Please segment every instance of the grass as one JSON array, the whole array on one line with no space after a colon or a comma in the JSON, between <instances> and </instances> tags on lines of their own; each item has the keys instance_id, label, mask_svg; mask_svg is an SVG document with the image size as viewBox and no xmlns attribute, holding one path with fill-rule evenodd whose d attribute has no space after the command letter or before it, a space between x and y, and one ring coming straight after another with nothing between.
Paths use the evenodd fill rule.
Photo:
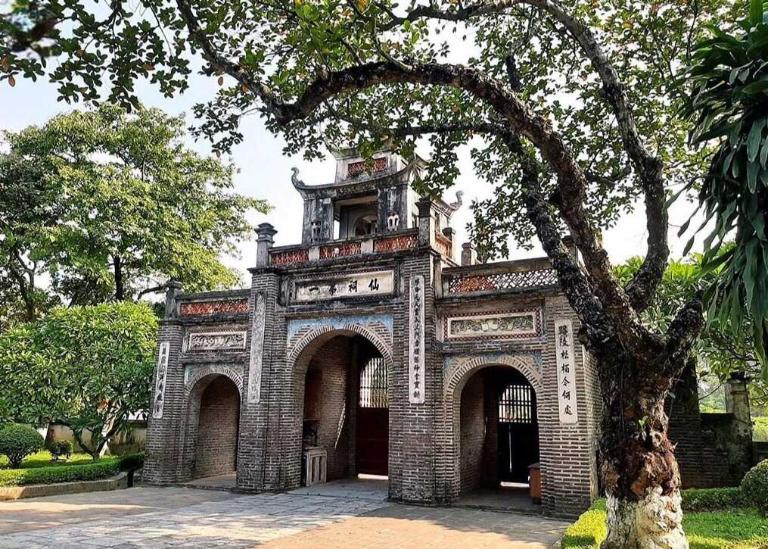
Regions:
<instances>
[{"instance_id":1,"label":"grass","mask_svg":"<svg viewBox=\"0 0 768 549\"><path fill-rule=\"evenodd\" d=\"M755 549L768 547L768 519L763 518L754 508L744 508L715 511L685 513L683 525L692 549ZM563 549L590 549L597 548L607 534L605 502L600 499L572 525L567 530L562 543Z\"/></svg>"},{"instance_id":2,"label":"grass","mask_svg":"<svg viewBox=\"0 0 768 549\"><path fill-rule=\"evenodd\" d=\"M68 460L63 459L57 462L53 462L50 452L44 450L28 456L22 463L22 468L28 469L29 468L66 466L78 464L91 463L93 461L90 455L83 453L78 453L72 454ZM9 468L8 459L4 456L0 456L0 469L5 469Z\"/></svg>"}]
</instances>

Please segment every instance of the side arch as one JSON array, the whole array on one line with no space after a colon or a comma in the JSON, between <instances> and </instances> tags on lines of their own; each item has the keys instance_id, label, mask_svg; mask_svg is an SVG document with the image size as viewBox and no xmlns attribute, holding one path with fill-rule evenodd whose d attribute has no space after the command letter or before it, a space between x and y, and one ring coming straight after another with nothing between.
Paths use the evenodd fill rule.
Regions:
<instances>
[{"instance_id":1,"label":"side arch","mask_svg":"<svg viewBox=\"0 0 768 549\"><path fill-rule=\"evenodd\" d=\"M243 392L243 376L242 371L235 367L224 365L213 364L194 368L190 371L189 376L185 375L185 399L189 399L193 392L200 389L198 385L201 381L209 376L222 375L226 377L235 384L241 396Z\"/></svg>"},{"instance_id":2,"label":"side arch","mask_svg":"<svg viewBox=\"0 0 768 549\"><path fill-rule=\"evenodd\" d=\"M461 489L461 459L460 438L461 420L460 416L461 394L468 380L479 371L489 367L498 366L511 368L523 375L533 388L538 404L538 414L542 413L542 401L543 389L542 376L535 357L531 354L504 354L495 353L482 355L468 355L446 358L443 369L444 373L438 425L437 446L438 473L444 476L440 483L444 491L441 498L449 503L459 498Z\"/></svg>"}]
</instances>

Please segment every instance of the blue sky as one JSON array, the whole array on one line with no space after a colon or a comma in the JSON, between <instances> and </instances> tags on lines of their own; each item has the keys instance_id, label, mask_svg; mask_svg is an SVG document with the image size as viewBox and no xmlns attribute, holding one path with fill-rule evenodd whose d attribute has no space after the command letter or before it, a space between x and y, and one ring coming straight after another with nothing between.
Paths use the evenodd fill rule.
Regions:
<instances>
[{"instance_id":1,"label":"blue sky","mask_svg":"<svg viewBox=\"0 0 768 549\"><path fill-rule=\"evenodd\" d=\"M302 208L301 201L290 182L290 167L297 166L300 170L302 179L309 184L331 182L334 171L332 156L322 162L307 163L299 157L287 157L282 154L283 141L268 132L256 116L244 120L243 131L246 140L234 149L232 159L239 170L235 179L236 190L244 194L266 199L274 208L268 215L253 213L250 217L254 224L269 221L277 228L276 244L283 245L298 243L300 239ZM17 130L32 124L41 124L53 115L73 108L65 103L57 102L56 89L45 81L32 82L20 78L12 89L4 81L0 89L0 130ZM642 212L636 212L624 218L615 228L604 234L604 241L612 260L617 263L644 252L646 234ZM195 76L190 83L190 89L182 96L172 99L164 98L148 85L138 86L138 93L145 105L158 107L172 114L186 113L188 119L193 104L212 98L217 85L214 78ZM475 180L467 152L460 159L461 175L454 190L463 190L465 206L455 215L453 224L460 243L466 240L466 224L471 218L468 205L474 198L486 198L492 191L488 186ZM255 243L251 241L241 244L241 258L224 258L226 263L243 271L255 262ZM687 217L690 206L682 202L672 209L671 218L673 225L680 225ZM674 256L680 256L685 241L676 237L676 227L670 229L670 241ZM207 142L194 142L190 137L189 145L205 155L210 151ZM529 252L520 250L513 253L513 258L543 255L539 247Z\"/></svg>"}]
</instances>

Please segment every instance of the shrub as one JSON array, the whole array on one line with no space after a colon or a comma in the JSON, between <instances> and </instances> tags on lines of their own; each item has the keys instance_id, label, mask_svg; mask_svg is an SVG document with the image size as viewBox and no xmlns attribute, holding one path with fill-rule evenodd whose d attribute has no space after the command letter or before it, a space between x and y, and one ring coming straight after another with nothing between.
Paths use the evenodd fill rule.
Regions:
<instances>
[{"instance_id":1,"label":"shrub","mask_svg":"<svg viewBox=\"0 0 768 549\"><path fill-rule=\"evenodd\" d=\"M134 471L140 469L144 466L145 455L142 453L134 453L122 456L118 459L118 463L120 471Z\"/></svg>"},{"instance_id":2,"label":"shrub","mask_svg":"<svg viewBox=\"0 0 768 549\"><path fill-rule=\"evenodd\" d=\"M28 469L18 469L0 470L0 487L39 484L50 484L54 483L96 480L115 475L119 472L118 460L105 460L99 462L95 462L79 465L40 467Z\"/></svg>"},{"instance_id":3,"label":"shrub","mask_svg":"<svg viewBox=\"0 0 768 549\"><path fill-rule=\"evenodd\" d=\"M741 484L741 488L746 499L753 503L760 511L764 515L768 515L768 460L763 460L747 472Z\"/></svg>"},{"instance_id":4,"label":"shrub","mask_svg":"<svg viewBox=\"0 0 768 549\"><path fill-rule=\"evenodd\" d=\"M58 461L62 457L69 459L73 451L73 446L71 442L67 440L58 440L50 443L48 449L52 456L53 461Z\"/></svg>"},{"instance_id":5,"label":"shrub","mask_svg":"<svg viewBox=\"0 0 768 549\"><path fill-rule=\"evenodd\" d=\"M696 489L689 489L681 491L682 497L682 507L684 511L689 512L711 511L714 510L729 509L748 506L748 502L744 495L743 491L738 487L730 487L726 488Z\"/></svg>"},{"instance_id":6,"label":"shrub","mask_svg":"<svg viewBox=\"0 0 768 549\"><path fill-rule=\"evenodd\" d=\"M605 500L599 499L573 523L565 532L562 542L562 547L569 549L583 549L599 547L600 543L607 537L606 510Z\"/></svg>"},{"instance_id":7,"label":"shrub","mask_svg":"<svg viewBox=\"0 0 768 549\"><path fill-rule=\"evenodd\" d=\"M18 468L25 457L42 449L44 444L44 439L35 429L28 425L16 424L9 424L0 429L0 454L6 455L12 468Z\"/></svg>"}]
</instances>

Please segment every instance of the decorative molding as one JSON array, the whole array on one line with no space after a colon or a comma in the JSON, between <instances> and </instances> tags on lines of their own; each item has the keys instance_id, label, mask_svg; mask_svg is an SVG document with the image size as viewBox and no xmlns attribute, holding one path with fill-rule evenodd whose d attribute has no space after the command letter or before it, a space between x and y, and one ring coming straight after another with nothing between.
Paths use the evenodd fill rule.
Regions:
<instances>
[{"instance_id":1,"label":"decorative molding","mask_svg":"<svg viewBox=\"0 0 768 549\"><path fill-rule=\"evenodd\" d=\"M286 265L305 262L309 260L309 252L307 248L283 251L275 251L270 253L270 264L275 265Z\"/></svg>"},{"instance_id":2,"label":"decorative molding","mask_svg":"<svg viewBox=\"0 0 768 549\"><path fill-rule=\"evenodd\" d=\"M199 381L206 377L213 375L222 375L230 379L237 387L241 395L243 388L243 381L242 366L227 364L214 364L192 365L187 364L184 368L184 378L185 390L187 397L192 392Z\"/></svg>"},{"instance_id":3,"label":"decorative molding","mask_svg":"<svg viewBox=\"0 0 768 549\"><path fill-rule=\"evenodd\" d=\"M299 303L321 301L359 297L368 297L382 295L389 295L394 293L394 270L354 273L349 273L330 278L325 278L294 281L293 296L293 301Z\"/></svg>"},{"instance_id":4,"label":"decorative molding","mask_svg":"<svg viewBox=\"0 0 768 549\"><path fill-rule=\"evenodd\" d=\"M179 316L208 316L218 314L239 314L248 312L248 298L232 300L202 301L182 302L179 305Z\"/></svg>"},{"instance_id":5,"label":"decorative molding","mask_svg":"<svg viewBox=\"0 0 768 549\"><path fill-rule=\"evenodd\" d=\"M414 233L388 237L374 240L374 253L380 253L394 252L415 249L418 247L418 236Z\"/></svg>"},{"instance_id":6,"label":"decorative molding","mask_svg":"<svg viewBox=\"0 0 768 549\"><path fill-rule=\"evenodd\" d=\"M462 355L446 357L443 362L444 396L453 395L459 385L464 383L473 373L483 368L491 366L506 366L514 368L522 374L532 385L539 399L542 389L542 375L540 365L540 357L538 353L526 354L490 353L472 355Z\"/></svg>"},{"instance_id":7,"label":"decorative molding","mask_svg":"<svg viewBox=\"0 0 768 549\"><path fill-rule=\"evenodd\" d=\"M380 157L378 158L374 158L371 165L369 166L366 160L357 161L348 163L346 169L347 167L346 179L353 178L365 173L372 174L385 171L388 167L388 157Z\"/></svg>"},{"instance_id":8,"label":"decorative molding","mask_svg":"<svg viewBox=\"0 0 768 549\"><path fill-rule=\"evenodd\" d=\"M391 315L363 315L359 316L337 317L310 319L296 319L289 321L287 328L287 341L286 348L287 362L292 365L301 354L314 340L323 335L333 332L345 332L359 334L371 342L379 351L388 363L392 364L393 319Z\"/></svg>"},{"instance_id":9,"label":"decorative molding","mask_svg":"<svg viewBox=\"0 0 768 549\"><path fill-rule=\"evenodd\" d=\"M557 319L555 323L555 347L558 387L558 397L559 419L561 424L573 424L578 423L577 400L575 377L575 349L572 322L568 319Z\"/></svg>"},{"instance_id":10,"label":"decorative molding","mask_svg":"<svg viewBox=\"0 0 768 549\"><path fill-rule=\"evenodd\" d=\"M414 404L423 404L425 400L425 328L425 281L423 275L415 275L410 281L409 308L409 353L408 357L409 371L409 403Z\"/></svg>"},{"instance_id":11,"label":"decorative molding","mask_svg":"<svg viewBox=\"0 0 768 549\"><path fill-rule=\"evenodd\" d=\"M163 417L164 397L167 374L167 369L169 360L170 342L161 342L159 346L155 388L154 393L152 418L159 419Z\"/></svg>"},{"instance_id":12,"label":"decorative molding","mask_svg":"<svg viewBox=\"0 0 768 549\"><path fill-rule=\"evenodd\" d=\"M185 352L213 351L222 350L242 350L246 348L247 331L230 331L228 332L194 332L188 334L185 348Z\"/></svg>"},{"instance_id":13,"label":"decorative molding","mask_svg":"<svg viewBox=\"0 0 768 549\"><path fill-rule=\"evenodd\" d=\"M247 399L248 404L258 403L260 400L260 395L262 372L264 339L265 331L266 315L265 298L263 293L256 293L255 307L252 324L251 335L251 343L248 380Z\"/></svg>"},{"instance_id":14,"label":"decorative molding","mask_svg":"<svg viewBox=\"0 0 768 549\"><path fill-rule=\"evenodd\" d=\"M445 329L446 339L468 339L472 338L495 339L522 338L536 336L541 334L540 311L512 311L480 313L455 317L446 318Z\"/></svg>"},{"instance_id":15,"label":"decorative molding","mask_svg":"<svg viewBox=\"0 0 768 549\"><path fill-rule=\"evenodd\" d=\"M496 273L473 273L445 275L446 281L446 294L454 294L525 289L556 286L558 282L555 269L537 269L539 270L519 271Z\"/></svg>"}]
</instances>

